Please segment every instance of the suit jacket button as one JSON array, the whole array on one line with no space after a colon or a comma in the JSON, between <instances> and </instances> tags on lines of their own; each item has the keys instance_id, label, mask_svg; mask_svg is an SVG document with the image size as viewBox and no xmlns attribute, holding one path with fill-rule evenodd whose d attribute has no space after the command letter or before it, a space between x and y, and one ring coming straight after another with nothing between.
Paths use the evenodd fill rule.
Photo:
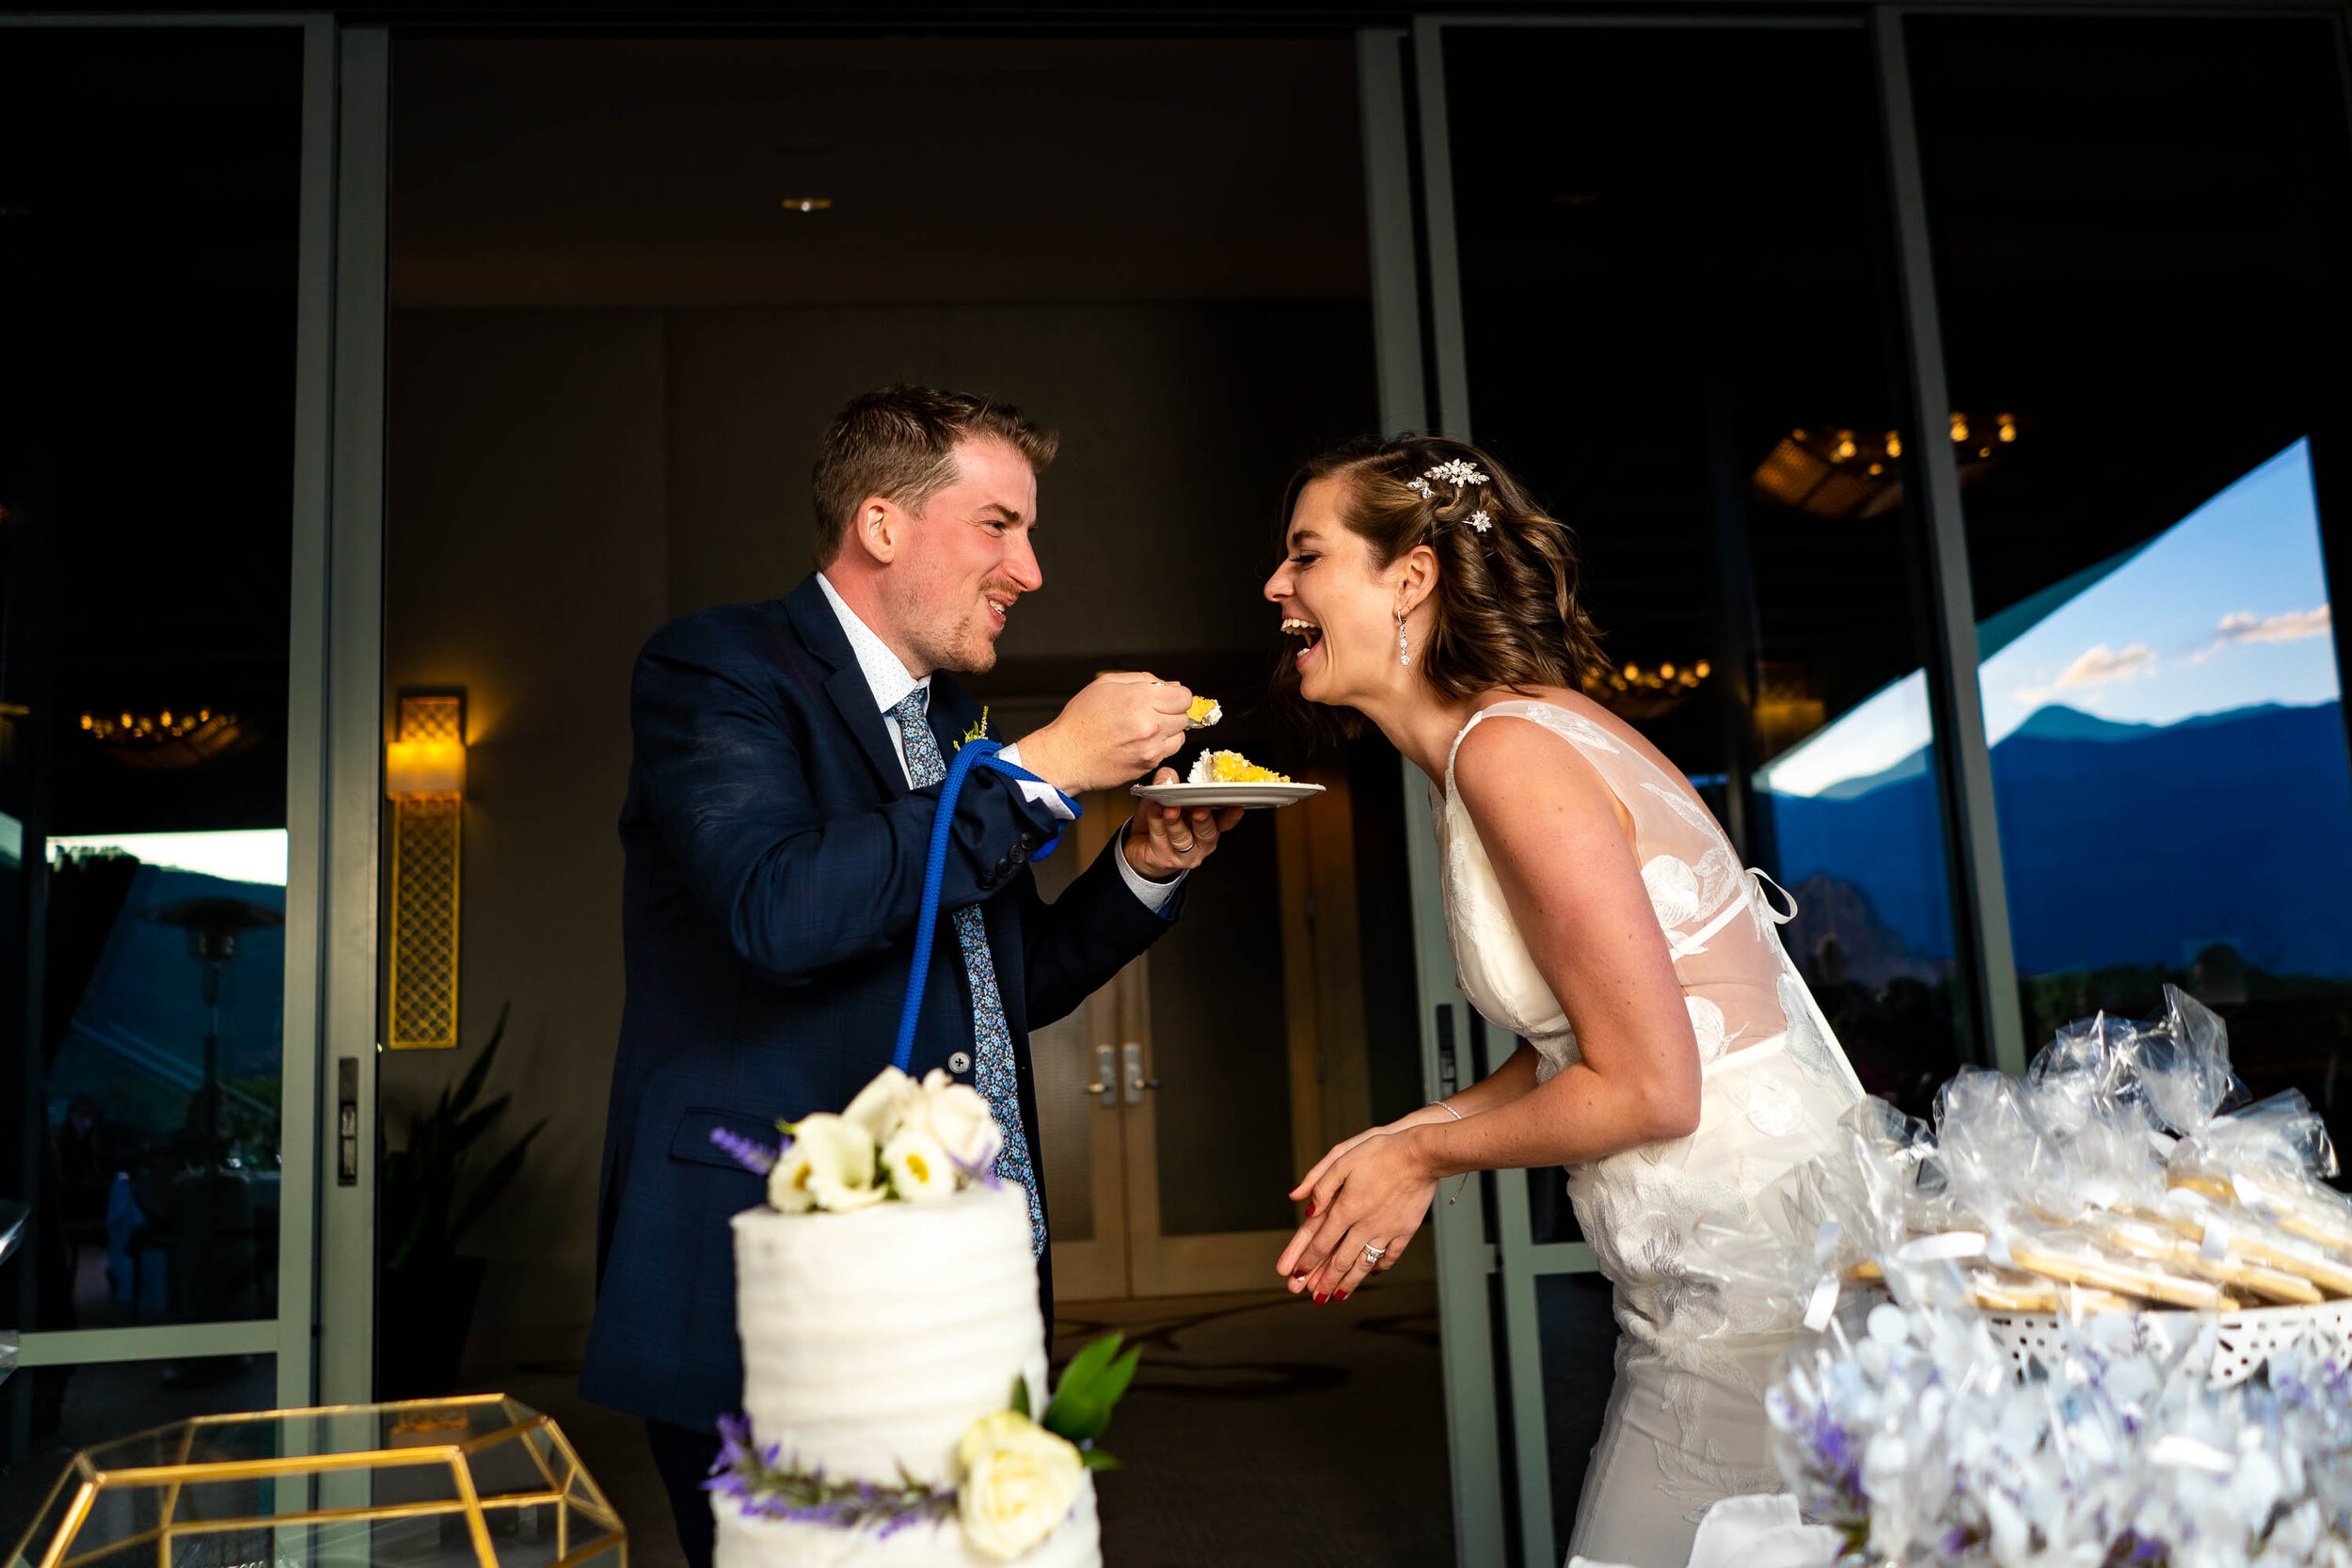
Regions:
<instances>
[{"instance_id":1,"label":"suit jacket button","mask_svg":"<svg viewBox=\"0 0 2352 1568\"><path fill-rule=\"evenodd\" d=\"M947 1067L952 1074L960 1076L970 1071L973 1065L973 1059L970 1053L959 1050L951 1053L947 1060Z\"/></svg>"},{"instance_id":2,"label":"suit jacket button","mask_svg":"<svg viewBox=\"0 0 2352 1568\"><path fill-rule=\"evenodd\" d=\"M998 873L982 873L977 879L977 885L983 891L993 890L997 884L999 878Z\"/></svg>"},{"instance_id":3,"label":"suit jacket button","mask_svg":"<svg viewBox=\"0 0 2352 1568\"><path fill-rule=\"evenodd\" d=\"M1034 850L1042 841L1042 837L1033 830L1022 832L1020 838L1020 843L1025 852Z\"/></svg>"},{"instance_id":4,"label":"suit jacket button","mask_svg":"<svg viewBox=\"0 0 2352 1568\"><path fill-rule=\"evenodd\" d=\"M1028 855L1029 846L1024 843L1008 851L1007 859L1013 865L1018 865L1025 862Z\"/></svg>"}]
</instances>

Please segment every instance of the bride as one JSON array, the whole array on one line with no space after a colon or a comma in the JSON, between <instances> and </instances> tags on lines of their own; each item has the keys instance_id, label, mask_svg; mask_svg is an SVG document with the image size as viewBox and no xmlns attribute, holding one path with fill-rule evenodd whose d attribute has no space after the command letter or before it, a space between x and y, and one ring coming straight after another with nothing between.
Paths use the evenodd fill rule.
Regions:
<instances>
[{"instance_id":1,"label":"bride","mask_svg":"<svg viewBox=\"0 0 2352 1568\"><path fill-rule=\"evenodd\" d=\"M1602 667L1596 631L1578 600L1579 565L1571 538L1489 454L1462 441L1412 437L1348 446L1308 464L1294 483L1283 561L1263 590L1306 645L1294 659L1300 696L1359 710L1427 776L1443 848L1445 914L1461 988L1482 1015L1523 1042L1485 1082L1333 1148L1294 1190L1309 1215L1279 1261L1292 1290L1336 1301L1399 1259L1446 1179L1489 1168L1564 1165L1581 1230L1614 1289L1618 1374L1579 1505L1571 1553L1648 1568L1683 1568L1700 1513L1724 1496L1778 1489L1761 1396L1795 1326L1685 1275L1680 1257L1693 1221L1713 1212L1764 1225L1751 1202L1775 1179L1820 1151L1861 1086L1777 938L1778 911L1684 777L1637 732L1581 693L1585 675Z\"/></svg>"}]
</instances>

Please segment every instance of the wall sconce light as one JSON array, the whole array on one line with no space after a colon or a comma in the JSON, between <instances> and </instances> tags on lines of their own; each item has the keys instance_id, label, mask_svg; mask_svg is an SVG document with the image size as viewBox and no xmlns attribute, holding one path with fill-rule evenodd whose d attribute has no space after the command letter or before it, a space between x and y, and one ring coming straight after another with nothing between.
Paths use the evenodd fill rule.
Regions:
<instances>
[{"instance_id":1,"label":"wall sconce light","mask_svg":"<svg viewBox=\"0 0 2352 1568\"><path fill-rule=\"evenodd\" d=\"M404 693L399 697L396 736L386 748L386 788L392 809L388 1048L453 1048L458 1042L461 829L466 770L463 691Z\"/></svg>"}]
</instances>

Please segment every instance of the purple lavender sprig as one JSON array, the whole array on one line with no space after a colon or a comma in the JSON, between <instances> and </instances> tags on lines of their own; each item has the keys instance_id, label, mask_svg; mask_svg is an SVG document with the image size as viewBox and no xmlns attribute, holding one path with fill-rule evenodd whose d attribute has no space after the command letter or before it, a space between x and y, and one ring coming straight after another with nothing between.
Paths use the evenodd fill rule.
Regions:
<instances>
[{"instance_id":1,"label":"purple lavender sprig","mask_svg":"<svg viewBox=\"0 0 2352 1568\"><path fill-rule=\"evenodd\" d=\"M709 1132L709 1140L755 1175L766 1177L780 1157L782 1149L771 1149L751 1139L722 1126L714 1126Z\"/></svg>"},{"instance_id":2,"label":"purple lavender sprig","mask_svg":"<svg viewBox=\"0 0 2352 1568\"><path fill-rule=\"evenodd\" d=\"M721 1452L704 1487L731 1499L748 1515L850 1529L870 1528L883 1538L919 1522L944 1522L956 1516L956 1494L951 1490L936 1490L902 1472L896 1486L860 1481L830 1481L820 1470L800 1472L783 1459L780 1444L758 1449L746 1416L720 1417Z\"/></svg>"}]
</instances>

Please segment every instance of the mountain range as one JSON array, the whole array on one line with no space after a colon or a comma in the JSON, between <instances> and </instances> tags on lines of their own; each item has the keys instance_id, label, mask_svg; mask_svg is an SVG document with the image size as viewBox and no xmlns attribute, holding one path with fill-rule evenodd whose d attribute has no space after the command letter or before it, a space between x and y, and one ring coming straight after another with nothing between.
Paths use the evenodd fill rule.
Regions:
<instances>
[{"instance_id":1,"label":"mountain range","mask_svg":"<svg viewBox=\"0 0 2352 1568\"><path fill-rule=\"evenodd\" d=\"M2108 964L2183 963L2209 943L2228 942L2251 965L2270 971L2352 978L2352 769L2340 702L2309 706L2256 705L2165 725L2121 723L2057 704L2041 708L1991 750L2016 959L2026 974L2045 974ZM1924 749L1874 776L1841 783L1818 797L1770 795L1783 883L1826 875L1859 889L1875 913L1920 958L1948 958L1953 951L1932 779Z\"/></svg>"}]
</instances>

